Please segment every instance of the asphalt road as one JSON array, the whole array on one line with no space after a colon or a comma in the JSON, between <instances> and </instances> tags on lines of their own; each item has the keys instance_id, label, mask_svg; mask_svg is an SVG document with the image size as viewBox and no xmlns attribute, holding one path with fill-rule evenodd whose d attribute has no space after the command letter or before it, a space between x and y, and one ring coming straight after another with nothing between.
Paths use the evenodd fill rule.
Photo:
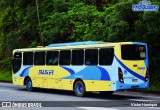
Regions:
<instances>
[{"instance_id":1,"label":"asphalt road","mask_svg":"<svg viewBox=\"0 0 160 110\"><path fill-rule=\"evenodd\" d=\"M5 106L4 103L8 102L12 104L12 107L0 107L0 110L28 110L65 110L115 110L160 110L160 107L157 106L160 105L160 94L153 94L143 93L124 91L118 91L114 93L112 97L106 97L102 96L98 93L91 93L89 94L85 97L79 97L75 96L74 92L70 91L53 90L45 89L36 89L36 90L32 92L28 92L25 87L17 86L12 85L14 84L8 83L4 83L0 82L0 106ZM29 103L33 104L37 103L37 106L42 106L41 108L29 107L28 109L27 107L23 108L15 107L19 104L17 103L21 103L20 107L21 106Z\"/></svg>"}]
</instances>

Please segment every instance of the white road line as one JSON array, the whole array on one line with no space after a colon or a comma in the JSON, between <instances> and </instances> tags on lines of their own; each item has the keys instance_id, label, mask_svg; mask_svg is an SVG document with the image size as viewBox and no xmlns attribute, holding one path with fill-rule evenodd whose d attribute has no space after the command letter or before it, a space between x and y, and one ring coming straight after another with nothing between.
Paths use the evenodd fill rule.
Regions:
<instances>
[{"instance_id":1,"label":"white road line","mask_svg":"<svg viewBox=\"0 0 160 110\"><path fill-rule=\"evenodd\" d=\"M9 90L0 90L0 92L15 92L17 91Z\"/></svg>"},{"instance_id":2,"label":"white road line","mask_svg":"<svg viewBox=\"0 0 160 110\"><path fill-rule=\"evenodd\" d=\"M96 107L78 107L78 108L86 110L117 110L119 109L108 108Z\"/></svg>"},{"instance_id":3,"label":"white road line","mask_svg":"<svg viewBox=\"0 0 160 110\"><path fill-rule=\"evenodd\" d=\"M127 100L138 101L145 101L143 102L152 101L158 101L156 100L150 100L138 99L129 99Z\"/></svg>"}]
</instances>

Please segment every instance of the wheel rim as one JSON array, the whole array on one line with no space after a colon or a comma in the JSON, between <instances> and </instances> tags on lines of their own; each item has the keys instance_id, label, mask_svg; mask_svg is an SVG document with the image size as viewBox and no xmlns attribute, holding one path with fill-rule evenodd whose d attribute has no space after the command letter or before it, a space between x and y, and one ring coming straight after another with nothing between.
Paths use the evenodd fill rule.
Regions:
<instances>
[{"instance_id":1,"label":"wheel rim","mask_svg":"<svg viewBox=\"0 0 160 110\"><path fill-rule=\"evenodd\" d=\"M32 82L30 81L27 82L27 87L30 88L32 88Z\"/></svg>"},{"instance_id":2,"label":"wheel rim","mask_svg":"<svg viewBox=\"0 0 160 110\"><path fill-rule=\"evenodd\" d=\"M78 94L82 94L83 92L83 88L81 84L77 84L76 89L76 90Z\"/></svg>"}]
</instances>

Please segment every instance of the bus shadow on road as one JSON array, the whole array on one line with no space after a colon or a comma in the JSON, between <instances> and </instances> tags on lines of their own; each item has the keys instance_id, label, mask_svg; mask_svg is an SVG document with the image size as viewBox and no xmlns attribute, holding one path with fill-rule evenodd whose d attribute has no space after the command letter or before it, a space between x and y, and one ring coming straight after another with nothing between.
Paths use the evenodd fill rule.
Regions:
<instances>
[{"instance_id":1,"label":"bus shadow on road","mask_svg":"<svg viewBox=\"0 0 160 110\"><path fill-rule=\"evenodd\" d=\"M139 99L141 99L141 97L137 96L133 96L128 94L128 95L121 94L119 93L117 94L116 92L112 94L114 95L109 96L101 95L100 93L96 92L91 92L87 93L84 97L85 98L90 98L101 99L106 100L104 99L109 100L119 100L132 99L136 99L134 98ZM59 95L68 96L77 97L74 92L74 91L59 90L52 89L48 89L36 88L32 91L27 91L25 88L21 89L23 88L17 90L22 91L37 93L48 94ZM120 92L123 93L123 91Z\"/></svg>"}]
</instances>

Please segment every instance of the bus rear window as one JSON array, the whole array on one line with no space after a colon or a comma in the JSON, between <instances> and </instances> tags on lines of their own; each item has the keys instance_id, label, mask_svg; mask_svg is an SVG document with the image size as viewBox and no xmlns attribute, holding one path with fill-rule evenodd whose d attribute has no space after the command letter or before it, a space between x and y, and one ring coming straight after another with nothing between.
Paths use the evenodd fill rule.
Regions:
<instances>
[{"instance_id":1,"label":"bus rear window","mask_svg":"<svg viewBox=\"0 0 160 110\"><path fill-rule=\"evenodd\" d=\"M146 49L144 45L132 45L128 44L130 45L121 45L121 53L122 59L127 60L144 60L146 57Z\"/></svg>"}]
</instances>

